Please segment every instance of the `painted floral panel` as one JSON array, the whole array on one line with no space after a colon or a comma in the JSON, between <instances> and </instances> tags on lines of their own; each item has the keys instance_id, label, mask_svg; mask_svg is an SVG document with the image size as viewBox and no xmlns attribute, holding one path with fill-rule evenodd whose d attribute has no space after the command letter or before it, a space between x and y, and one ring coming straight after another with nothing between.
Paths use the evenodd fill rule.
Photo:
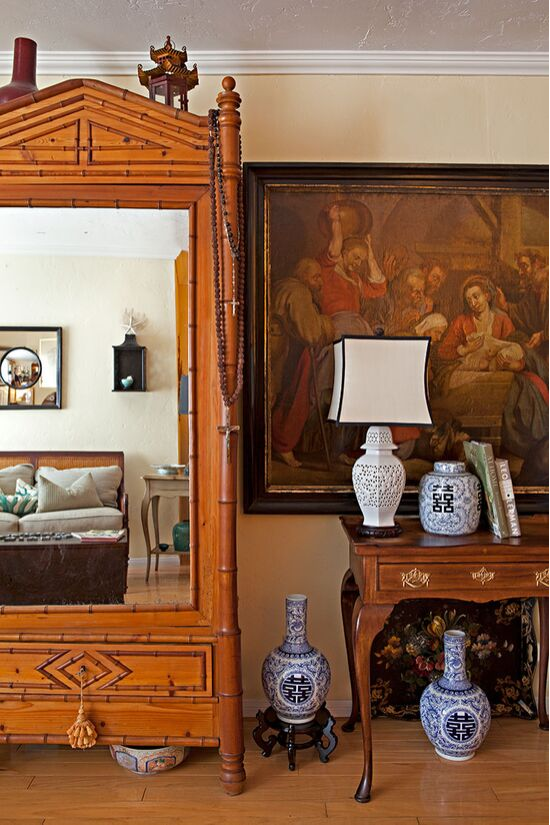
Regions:
<instances>
[{"instance_id":1,"label":"painted floral panel","mask_svg":"<svg viewBox=\"0 0 550 825\"><path fill-rule=\"evenodd\" d=\"M384 628L375 639L371 661L371 676L372 714L407 719L418 718L420 697L425 687L444 673L443 635L447 629L460 629L466 632L466 661L469 678L486 692L494 715L536 718L536 707L532 687L534 670L537 659L537 645L533 627L534 599L500 601L481 604L450 600L446 601L425 599L420 603L415 600L403 601L395 607Z\"/></svg>"}]
</instances>

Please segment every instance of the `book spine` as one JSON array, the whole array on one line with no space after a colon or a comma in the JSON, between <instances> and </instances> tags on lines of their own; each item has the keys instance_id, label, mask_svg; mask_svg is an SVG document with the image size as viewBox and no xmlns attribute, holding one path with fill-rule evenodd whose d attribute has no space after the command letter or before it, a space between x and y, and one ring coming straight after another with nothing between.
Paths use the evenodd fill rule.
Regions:
<instances>
[{"instance_id":1,"label":"book spine","mask_svg":"<svg viewBox=\"0 0 550 825\"><path fill-rule=\"evenodd\" d=\"M502 538L509 536L509 531L503 504L500 494L498 479L492 446L490 444L472 441L465 441L464 448L467 460L472 469L478 476L483 486L487 508L487 512L490 528L497 537Z\"/></svg>"},{"instance_id":2,"label":"book spine","mask_svg":"<svg viewBox=\"0 0 550 825\"><path fill-rule=\"evenodd\" d=\"M504 459L495 459L501 494L505 509L511 536L516 537L521 537L521 531L511 476L508 461Z\"/></svg>"},{"instance_id":3,"label":"book spine","mask_svg":"<svg viewBox=\"0 0 550 825\"><path fill-rule=\"evenodd\" d=\"M492 445L490 444L483 444L483 455L487 468L487 478L490 489L490 496L493 506L494 519L496 524L497 536L501 538L507 538L510 534L503 501L500 490L499 479L495 462Z\"/></svg>"}]
</instances>

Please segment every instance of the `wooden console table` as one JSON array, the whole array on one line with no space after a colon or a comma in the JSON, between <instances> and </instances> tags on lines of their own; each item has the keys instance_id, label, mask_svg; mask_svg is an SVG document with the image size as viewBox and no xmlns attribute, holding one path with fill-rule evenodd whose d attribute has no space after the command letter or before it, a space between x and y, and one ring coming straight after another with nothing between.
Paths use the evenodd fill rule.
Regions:
<instances>
[{"instance_id":1,"label":"wooden console table","mask_svg":"<svg viewBox=\"0 0 550 825\"><path fill-rule=\"evenodd\" d=\"M548 607L549 585L548 548L548 516L529 516L521 520L523 537L499 540L489 531L480 531L469 536L445 537L424 533L417 519L401 519L403 531L400 536L388 539L365 538L357 535L360 518L340 518L349 542L349 566L342 583L341 604L352 693L352 709L350 717L342 730L351 731L360 716L362 723L364 762L363 774L355 795L357 802L369 802L372 782L372 753L370 685L370 655L373 641L396 604L403 599L436 598L485 602L515 597L537 597L540 611L541 645L538 696L539 721L542 728L548 729L548 717L546 707L546 681L548 666Z\"/></svg>"},{"instance_id":2,"label":"wooden console table","mask_svg":"<svg viewBox=\"0 0 550 825\"><path fill-rule=\"evenodd\" d=\"M167 550L161 551L159 545L160 539L158 515L159 500L160 496L168 498L189 498L189 477L181 474L170 475L148 474L142 477L145 483L145 491L141 506L141 517L147 552L147 564L145 581L148 582L150 573L151 561L151 556L155 554L155 571L158 571L159 555L175 554L182 558L182 554L173 550L173 545L169 545ZM148 512L151 504L152 510L155 544L152 548L150 539L148 517Z\"/></svg>"}]
</instances>

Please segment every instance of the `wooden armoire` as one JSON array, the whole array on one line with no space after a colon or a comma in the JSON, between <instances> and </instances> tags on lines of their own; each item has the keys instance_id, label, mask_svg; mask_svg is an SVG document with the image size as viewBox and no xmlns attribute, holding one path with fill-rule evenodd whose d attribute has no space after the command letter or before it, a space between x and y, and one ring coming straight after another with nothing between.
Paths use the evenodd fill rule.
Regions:
<instances>
[{"instance_id":1,"label":"wooden armoire","mask_svg":"<svg viewBox=\"0 0 550 825\"><path fill-rule=\"evenodd\" d=\"M84 692L87 712L99 732L98 744L159 745L170 744L220 748L222 785L229 794L240 794L244 784L240 642L237 612L236 517L237 435L235 406L224 407L218 374L223 366L230 394L237 380L239 313L233 312L235 299L231 253L219 198L212 215L208 117L184 112L99 81L76 78L0 105L0 228L2 207L141 208L189 210L189 399L191 563L189 601L166 604L0 606L0 743L68 743L66 732L76 716L79 699L78 667L85 662L88 676ZM226 77L217 100L218 139L228 223L238 235L240 170L240 101L233 78ZM217 241L222 285L217 304L223 314L225 347L218 351L212 256ZM27 445L14 443L23 453Z\"/></svg>"}]
</instances>

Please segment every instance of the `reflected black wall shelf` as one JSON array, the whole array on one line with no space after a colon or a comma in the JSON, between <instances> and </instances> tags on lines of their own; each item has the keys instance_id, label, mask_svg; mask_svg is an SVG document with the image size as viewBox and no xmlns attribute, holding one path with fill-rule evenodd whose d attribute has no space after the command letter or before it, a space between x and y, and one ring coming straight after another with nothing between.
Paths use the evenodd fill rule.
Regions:
<instances>
[{"instance_id":1,"label":"reflected black wall shelf","mask_svg":"<svg viewBox=\"0 0 550 825\"><path fill-rule=\"evenodd\" d=\"M126 393L146 391L146 347L138 345L135 334L126 334L124 342L120 345L113 346L114 370L114 381L113 392L122 392ZM130 376L134 382L126 388L122 385L122 380Z\"/></svg>"}]
</instances>

